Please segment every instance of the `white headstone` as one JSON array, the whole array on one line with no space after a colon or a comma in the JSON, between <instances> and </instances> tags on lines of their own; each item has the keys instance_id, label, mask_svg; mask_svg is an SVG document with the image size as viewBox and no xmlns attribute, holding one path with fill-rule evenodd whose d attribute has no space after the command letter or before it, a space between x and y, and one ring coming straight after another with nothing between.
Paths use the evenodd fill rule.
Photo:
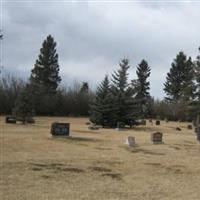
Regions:
<instances>
[{"instance_id":1,"label":"white headstone","mask_svg":"<svg viewBox=\"0 0 200 200\"><path fill-rule=\"evenodd\" d=\"M129 136L126 140L126 144L130 147L135 147L136 143L135 145L135 137Z\"/></svg>"}]
</instances>

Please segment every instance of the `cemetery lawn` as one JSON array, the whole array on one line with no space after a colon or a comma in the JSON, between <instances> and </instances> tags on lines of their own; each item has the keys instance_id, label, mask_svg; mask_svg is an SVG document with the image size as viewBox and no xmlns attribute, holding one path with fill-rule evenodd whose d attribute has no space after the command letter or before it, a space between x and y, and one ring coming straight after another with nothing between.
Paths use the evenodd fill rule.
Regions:
<instances>
[{"instance_id":1,"label":"cemetery lawn","mask_svg":"<svg viewBox=\"0 0 200 200\"><path fill-rule=\"evenodd\" d=\"M5 117L0 117L0 133L1 149L0 172L1 177L0 188L0 199L5 200L116 200L200 200L200 144L196 141L196 137L193 131L186 128L189 123L161 122L160 126L150 125L137 127L131 130L119 131L111 129L88 130L86 123L89 119L83 118L40 117L36 118L36 124L31 125L11 124L5 124ZM50 131L51 122L71 122L71 138L67 139L63 138L51 138ZM153 145L150 140L150 133L157 131L163 132L164 144L157 145ZM134 136L138 145L135 149L131 150L124 143L127 136ZM178 125L183 131L175 130Z\"/></svg>"}]
</instances>

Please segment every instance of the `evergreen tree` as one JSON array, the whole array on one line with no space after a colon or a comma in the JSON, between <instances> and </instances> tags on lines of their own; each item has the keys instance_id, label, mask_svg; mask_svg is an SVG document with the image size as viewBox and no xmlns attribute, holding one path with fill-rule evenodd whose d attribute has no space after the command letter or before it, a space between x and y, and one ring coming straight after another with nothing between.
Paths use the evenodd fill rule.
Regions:
<instances>
[{"instance_id":1,"label":"evergreen tree","mask_svg":"<svg viewBox=\"0 0 200 200\"><path fill-rule=\"evenodd\" d=\"M104 79L97 88L97 90L94 98L90 105L90 121L96 124L104 126L112 126L114 125L112 119L112 102L110 90L110 85L109 80L107 74Z\"/></svg>"},{"instance_id":2,"label":"evergreen tree","mask_svg":"<svg viewBox=\"0 0 200 200\"><path fill-rule=\"evenodd\" d=\"M24 124L30 120L34 115L34 110L32 102L32 97L29 90L29 86L27 85L24 89L19 95L17 99L15 104L14 111L15 116L23 122L23 124Z\"/></svg>"},{"instance_id":3,"label":"evergreen tree","mask_svg":"<svg viewBox=\"0 0 200 200\"><path fill-rule=\"evenodd\" d=\"M195 68L195 73L196 87L196 97L199 102L200 102L200 53L197 57ZM199 54L200 52L200 46L199 48Z\"/></svg>"},{"instance_id":4,"label":"evergreen tree","mask_svg":"<svg viewBox=\"0 0 200 200\"><path fill-rule=\"evenodd\" d=\"M40 50L40 54L31 72L30 81L34 103L36 112L38 114L53 114L49 112L54 109L51 107L55 105L53 101L49 101L50 98L51 100L56 93L57 89L57 88L61 80L61 76L60 78L59 73L58 55L56 52L56 43L51 35L49 35L44 41Z\"/></svg>"},{"instance_id":5,"label":"evergreen tree","mask_svg":"<svg viewBox=\"0 0 200 200\"><path fill-rule=\"evenodd\" d=\"M200 117L200 55L198 55L195 63L195 81L196 85L195 98L192 104L192 110L191 114L192 113L194 118L196 118L198 114ZM199 47L199 51L200 53L200 49Z\"/></svg>"},{"instance_id":6,"label":"evergreen tree","mask_svg":"<svg viewBox=\"0 0 200 200\"><path fill-rule=\"evenodd\" d=\"M75 107L77 107L79 111L79 115L83 116L87 116L89 115L88 110L89 112L89 101L90 99L89 86L87 82L83 82L79 92L77 96L77 102L76 100L77 106Z\"/></svg>"},{"instance_id":7,"label":"evergreen tree","mask_svg":"<svg viewBox=\"0 0 200 200\"><path fill-rule=\"evenodd\" d=\"M193 98L194 88L193 75L193 64L190 57L188 60L187 57L183 52L180 52L177 56L173 63L172 63L170 71L167 75L166 81L164 85L164 90L167 96L166 99L173 102L184 101L188 101Z\"/></svg>"},{"instance_id":8,"label":"evergreen tree","mask_svg":"<svg viewBox=\"0 0 200 200\"><path fill-rule=\"evenodd\" d=\"M146 80L149 78L151 71L150 67L149 67L147 62L144 60L143 59L139 65L138 65L136 73L138 78L136 81L136 91L137 89L136 97L138 104L139 109L140 111L140 115L142 118L147 117L148 113L151 111L149 110L148 109L151 99L150 98L150 92L149 94L150 87L150 83Z\"/></svg>"},{"instance_id":9,"label":"evergreen tree","mask_svg":"<svg viewBox=\"0 0 200 200\"><path fill-rule=\"evenodd\" d=\"M182 52L180 52L177 56L173 63L172 63L170 71L167 75L166 81L164 85L164 90L166 94L167 95L166 100L170 102L174 105L176 105L173 110L173 115L174 119L184 120L188 120L189 118L190 105L194 97L194 92L195 88L194 81L194 66L192 61L190 57L188 59L187 56Z\"/></svg>"},{"instance_id":10,"label":"evergreen tree","mask_svg":"<svg viewBox=\"0 0 200 200\"><path fill-rule=\"evenodd\" d=\"M112 74L112 81L111 90L112 96L113 110L112 112L113 116L112 116L115 123L116 125L117 123L118 122L122 122L126 124L131 126L133 122L137 117L138 113L135 100L134 97L135 93L134 92L134 88L128 82L128 69L130 68L128 59L122 59L120 63L119 64L120 68Z\"/></svg>"}]
</instances>

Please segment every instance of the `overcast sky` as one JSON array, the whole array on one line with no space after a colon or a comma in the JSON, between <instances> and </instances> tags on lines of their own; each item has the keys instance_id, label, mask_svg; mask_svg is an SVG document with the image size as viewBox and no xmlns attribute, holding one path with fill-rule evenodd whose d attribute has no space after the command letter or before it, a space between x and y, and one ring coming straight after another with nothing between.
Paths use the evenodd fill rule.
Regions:
<instances>
[{"instance_id":1,"label":"overcast sky","mask_svg":"<svg viewBox=\"0 0 200 200\"><path fill-rule=\"evenodd\" d=\"M131 68L129 71L131 79L136 78L135 71L138 64L142 59L147 60L152 70L150 79L151 89L151 94L156 97L162 98L164 95L163 90L166 74L169 70L171 63L178 52L182 50L189 56L196 57L200 43L200 2L180 1L159 1L140 1L134 2L128 1L124 2L114 1L108 3L97 1L38 1L8 1L1 2L1 27L3 30L4 38L3 42L1 41L4 71L8 71L22 77L28 77L38 55L43 41L49 33L51 34L57 42L57 48L59 55L60 72L62 77L62 84L66 85L76 80L81 81L87 81L94 88L103 78L106 73L110 74L118 67L118 63L121 58L128 57L130 60Z\"/></svg>"}]
</instances>

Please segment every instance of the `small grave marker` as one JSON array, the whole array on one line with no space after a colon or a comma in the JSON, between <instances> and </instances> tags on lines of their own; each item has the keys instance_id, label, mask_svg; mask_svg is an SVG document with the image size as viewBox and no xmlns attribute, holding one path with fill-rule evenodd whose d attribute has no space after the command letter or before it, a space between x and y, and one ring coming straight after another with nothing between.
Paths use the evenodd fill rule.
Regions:
<instances>
[{"instance_id":1,"label":"small grave marker","mask_svg":"<svg viewBox=\"0 0 200 200\"><path fill-rule=\"evenodd\" d=\"M6 118L5 122L8 123L16 124L17 120L16 117L12 116L6 116Z\"/></svg>"},{"instance_id":2,"label":"small grave marker","mask_svg":"<svg viewBox=\"0 0 200 200\"><path fill-rule=\"evenodd\" d=\"M178 131L181 131L181 128L180 127L176 127L177 132Z\"/></svg>"},{"instance_id":3,"label":"small grave marker","mask_svg":"<svg viewBox=\"0 0 200 200\"><path fill-rule=\"evenodd\" d=\"M98 127L93 124L94 125L89 125L88 128L90 130L98 130L100 128Z\"/></svg>"},{"instance_id":4,"label":"small grave marker","mask_svg":"<svg viewBox=\"0 0 200 200\"><path fill-rule=\"evenodd\" d=\"M155 124L157 125L160 125L160 121L158 120L157 119Z\"/></svg>"},{"instance_id":5,"label":"small grave marker","mask_svg":"<svg viewBox=\"0 0 200 200\"><path fill-rule=\"evenodd\" d=\"M152 133L151 136L151 140L153 143L154 144L162 144L163 143L162 139L163 135L161 132L154 132L156 133Z\"/></svg>"},{"instance_id":6,"label":"small grave marker","mask_svg":"<svg viewBox=\"0 0 200 200\"><path fill-rule=\"evenodd\" d=\"M69 134L70 124L68 123L62 123L54 122L53 124L52 122L51 128L51 132L52 136L69 136Z\"/></svg>"},{"instance_id":7,"label":"small grave marker","mask_svg":"<svg viewBox=\"0 0 200 200\"><path fill-rule=\"evenodd\" d=\"M200 124L199 126L195 128L195 130L197 137L197 139L200 143Z\"/></svg>"},{"instance_id":8,"label":"small grave marker","mask_svg":"<svg viewBox=\"0 0 200 200\"><path fill-rule=\"evenodd\" d=\"M120 131L124 129L125 127L125 123L123 122L117 122L117 126L116 130Z\"/></svg>"},{"instance_id":9,"label":"small grave marker","mask_svg":"<svg viewBox=\"0 0 200 200\"><path fill-rule=\"evenodd\" d=\"M128 137L126 140L126 144L130 147L135 147L136 146L135 141L135 137L129 136Z\"/></svg>"},{"instance_id":10,"label":"small grave marker","mask_svg":"<svg viewBox=\"0 0 200 200\"><path fill-rule=\"evenodd\" d=\"M193 128L192 125L188 125L187 128L191 130Z\"/></svg>"}]
</instances>

